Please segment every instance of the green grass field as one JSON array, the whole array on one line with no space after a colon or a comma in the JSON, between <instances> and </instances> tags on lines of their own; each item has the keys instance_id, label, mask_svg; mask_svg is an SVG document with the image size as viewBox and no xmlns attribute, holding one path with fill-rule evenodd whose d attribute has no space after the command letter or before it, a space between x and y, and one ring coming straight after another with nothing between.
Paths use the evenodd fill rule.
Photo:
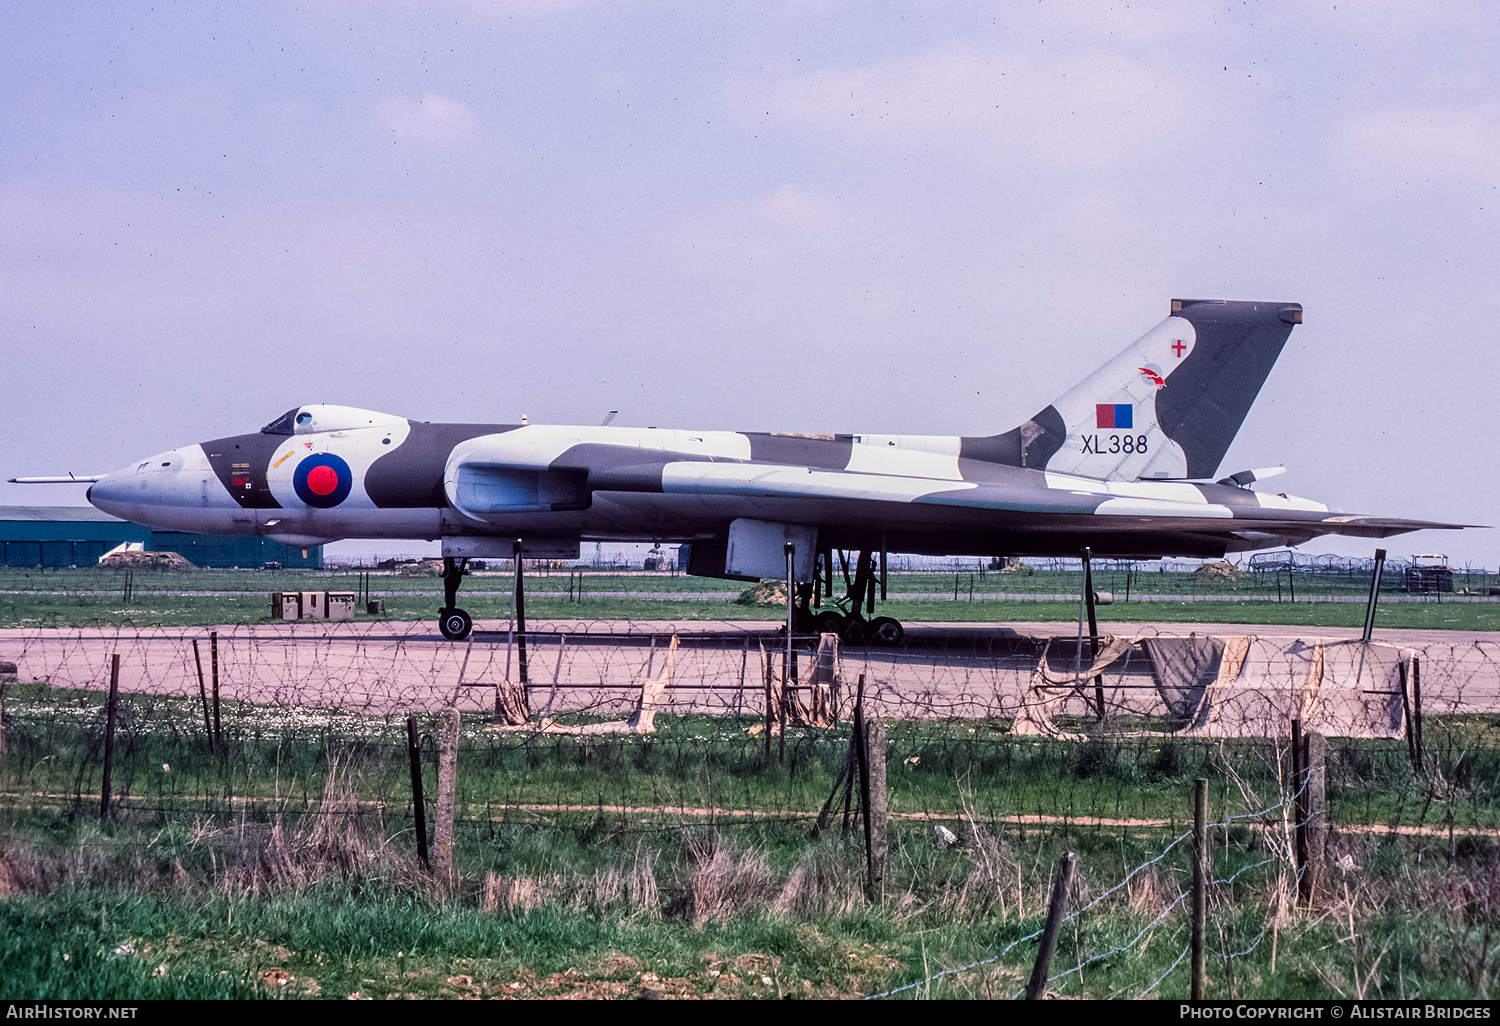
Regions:
<instances>
[{"instance_id":1,"label":"green grass field","mask_svg":"<svg viewBox=\"0 0 1500 1026\"><path fill-rule=\"evenodd\" d=\"M1109 734L1097 735L1091 722L1062 721L1061 726L1094 736L1085 744L1011 735L1009 719L892 721L889 731L890 807L893 813L1000 822L1016 815L1094 819L1181 820L1183 783L1200 776L1234 784L1219 803L1237 813L1277 792L1287 767L1270 740L1220 742L1170 737L1159 722L1115 720ZM791 727L767 763L759 716L657 715L655 735L494 734L483 714L464 715L458 797L465 815L489 821L495 809L524 805L582 809L586 820L602 805L649 810L660 806L737 810L770 817L814 814L826 799L845 760L847 732ZM114 791L164 814L302 815L316 807L331 772L355 772L369 803L407 809L411 800L404 715L374 716L307 706L224 705L225 746L210 753L198 698L127 694L120 697ZM6 747L0 782L6 793L38 796L41 808L80 807L100 792L104 693L21 683L6 688ZM1399 740L1331 742L1331 805L1341 823L1413 825L1432 789L1411 770L1405 742ZM1425 737L1436 771L1462 784L1440 806L1459 828L1500 829L1500 723L1488 717L1426 717ZM430 765L437 721L426 715L419 720ZM632 813L632 822L661 826L657 814ZM589 722L589 716L569 714L561 722Z\"/></svg>"},{"instance_id":2,"label":"green grass field","mask_svg":"<svg viewBox=\"0 0 1500 1026\"><path fill-rule=\"evenodd\" d=\"M302 590L357 590L357 575L338 573L203 570L189 573L138 573L133 577L134 597L126 602L123 579L115 570L83 569L41 573L0 573L0 627L205 626L270 622L270 592ZM735 600L742 583L680 575L586 573L582 601L569 599L567 574L529 574L527 612L532 619L684 620L781 620L785 614L781 606L741 604ZM1305 581L1296 601L1280 601L1246 583L1245 599L1233 601L1142 601L1141 595L1233 594L1235 584L1176 573L1132 575L1135 600L1127 602L1109 574L1101 574L1095 588L1115 587L1116 602L1098 609L1102 625L1148 621L1248 623L1356 628L1363 624L1364 603L1317 601ZM957 602L952 597L953 574L915 574L892 577L891 592L928 595L932 598L896 598L879 604L878 613L909 622L1077 622L1078 601L1048 599L968 600L967 573ZM1377 627L1500 631L1500 603L1440 601L1436 595L1430 602L1386 601L1377 609ZM441 584L435 577L376 576L370 579L370 596L381 603L381 613L373 618L361 613L358 620L434 621L442 600ZM478 620L507 619L511 614L510 575L490 573L471 576L460 593L460 603ZM1077 592L1080 575L1039 572L1030 576L991 573L976 589L1044 595ZM1471 590L1483 589L1476 574Z\"/></svg>"},{"instance_id":3,"label":"green grass field","mask_svg":"<svg viewBox=\"0 0 1500 1026\"><path fill-rule=\"evenodd\" d=\"M981 895L974 854L941 857L924 837L897 832L902 889L882 906L866 906L856 892L858 853L841 842L826 842L804 865L817 862L823 873L818 901L776 902L788 885L756 852L775 838L746 837L710 871L689 851L679 851L683 884L672 884L672 847L649 848L659 891L650 905L597 898L599 874L568 874L536 905L487 908L482 883L439 894L411 864L384 859L349 876L250 891L199 878L167 884L111 885L106 867L57 889L0 899L0 998L107 999L280 998L638 997L645 989L671 998L777 998L863 997L1006 952L993 962L906 990L900 998L1010 998L1024 983L1035 948L1022 940L1041 925L1038 913L1000 906L1000 887ZM1207 995L1218 998L1474 998L1489 993L1488 924L1431 903L1447 896L1439 878L1479 886L1492 857L1472 854L1414 871L1402 846L1374 844L1354 849L1366 865L1346 880L1358 896L1356 917L1289 911L1278 920L1264 908L1268 894L1259 883L1244 885L1212 915ZM1180 859L1129 898L1107 904L1061 935L1049 989L1062 996L1186 998L1186 917L1171 914L1155 924L1169 877L1180 876ZM1044 869L1062 849L1059 838L1035 838L994 848L1007 871L1018 867L1027 887L1045 887ZM1122 856L1145 856L1147 848L1129 849L1070 840L1081 859L1083 895L1097 894ZM907 866L937 873L941 861L969 888L969 906L960 914L934 890L904 887ZM697 921L688 901L679 912L662 892L708 890L731 891L734 906ZM610 852L623 865L639 865L643 851ZM571 865L581 853L564 848L548 854ZM768 877L767 897L754 901L756 882ZM1119 948L1077 970L1079 961Z\"/></svg>"},{"instance_id":4,"label":"green grass field","mask_svg":"<svg viewBox=\"0 0 1500 1026\"><path fill-rule=\"evenodd\" d=\"M0 781L0 998L485 997L857 997L924 980L901 998L1010 998L1025 982L1055 861L1068 849L1080 854L1079 916L1062 932L1050 987L1062 997L1187 996L1186 853L1179 846L1111 891L1186 829L1193 779L1207 777L1212 817L1256 811L1282 794L1285 768L1267 742L1189 742L1149 733L1161 723L1116 723L1117 733L1074 744L1011 735L1004 719L890 723L891 852L883 901L867 902L860 835L842 836L838 801L831 832L814 841L808 831L845 759L846 733L792 729L768 762L751 718L658 715L655 736L580 737L487 734L482 718L465 718L459 764L454 884L436 882L417 861L404 717L367 717L328 708L226 706L224 745L210 752L192 699L122 695L111 822L99 824L103 695L22 683L7 687ZM1429 766L1413 773L1403 741L1332 742L1329 755L1330 887L1317 909L1292 907L1281 810L1210 832L1216 894L1210 912L1209 996L1226 998L1487 997L1494 985L1494 934L1500 923L1500 723L1428 717ZM270 590L355 590L350 576L237 572L136 576L130 604L98 570L0 578L0 626L209 625L268 622ZM599 575L587 587L636 594L575 602L539 593L566 589L567 578L532 576L528 609L534 619L781 619L784 610L710 595L739 585L677 576ZM1119 602L1100 609L1102 628L1146 620L1359 626L1360 603L1243 601ZM908 621L1077 622L1075 600L952 600L952 575L929 575L892 589L933 595L884 603L879 611ZM1382 604L1376 626L1500 630L1500 605L1428 601ZM374 578L384 620L432 621L441 593L433 578ZM471 578L464 604L481 621L509 616L508 576ZM423 720L426 789L435 789L434 721ZM1032 590L1067 590L1061 574ZM938 823L958 836L952 847L937 840ZM984 963L927 981L935 971Z\"/></svg>"},{"instance_id":5,"label":"green grass field","mask_svg":"<svg viewBox=\"0 0 1500 1026\"><path fill-rule=\"evenodd\" d=\"M1011 735L1004 720L889 723L891 849L883 901L867 902L860 836L842 837L839 814L820 840L808 832L845 756L846 732L793 729L768 761L748 719L659 716L653 737L489 734L481 717L465 718L459 755L454 884L436 882L416 861L403 719L306 708L227 706L224 743L211 754L192 700L125 695L119 711L112 821L99 823L102 693L19 684L8 689L0 805L0 998L639 996L643 989L681 997L849 997L873 994L986 958L987 964L925 982L902 997L1011 997L1028 973L1052 869L1064 850L1079 853L1078 918L1062 933L1051 988L1064 997L1185 997L1187 851L1181 845L1152 862L1186 828L1193 778L1208 778L1211 818L1257 811L1277 801L1285 768L1268 742L1218 743L1125 733L1072 744ZM1402 741L1329 744L1330 887L1316 910L1290 908L1282 809L1209 831L1216 895L1210 913L1210 997L1471 997L1488 993L1494 975L1490 931L1500 916L1500 723L1430 717L1427 772L1413 773ZM432 719L422 719L426 789L435 789ZM958 843L941 843L933 825L951 828Z\"/></svg>"}]
</instances>

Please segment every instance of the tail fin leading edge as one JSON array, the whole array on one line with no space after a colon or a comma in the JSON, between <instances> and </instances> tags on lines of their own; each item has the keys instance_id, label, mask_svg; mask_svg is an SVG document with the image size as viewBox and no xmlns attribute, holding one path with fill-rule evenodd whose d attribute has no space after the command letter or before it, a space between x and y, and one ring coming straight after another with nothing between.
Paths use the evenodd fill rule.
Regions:
<instances>
[{"instance_id":1,"label":"tail fin leading edge","mask_svg":"<svg viewBox=\"0 0 1500 1026\"><path fill-rule=\"evenodd\" d=\"M962 439L962 457L1110 480L1212 478L1294 327L1303 320L1299 304L1227 301L1173 300L1171 315L1024 425L998 436Z\"/></svg>"}]
</instances>

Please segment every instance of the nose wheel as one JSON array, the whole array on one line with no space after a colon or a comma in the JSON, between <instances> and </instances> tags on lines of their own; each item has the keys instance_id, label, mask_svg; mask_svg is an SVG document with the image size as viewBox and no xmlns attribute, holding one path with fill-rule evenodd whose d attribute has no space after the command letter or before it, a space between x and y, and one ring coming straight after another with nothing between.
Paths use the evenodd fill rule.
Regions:
<instances>
[{"instance_id":1,"label":"nose wheel","mask_svg":"<svg viewBox=\"0 0 1500 1026\"><path fill-rule=\"evenodd\" d=\"M472 630L473 624L472 618L465 610L457 608L449 608L440 611L440 631L446 639L454 641L461 641L468 637Z\"/></svg>"},{"instance_id":2,"label":"nose wheel","mask_svg":"<svg viewBox=\"0 0 1500 1026\"><path fill-rule=\"evenodd\" d=\"M448 640L461 641L468 637L473 627L472 617L465 611L456 606L457 593L464 577L468 574L468 558L443 557L443 579L445 603L439 614L439 624L442 635Z\"/></svg>"}]
</instances>

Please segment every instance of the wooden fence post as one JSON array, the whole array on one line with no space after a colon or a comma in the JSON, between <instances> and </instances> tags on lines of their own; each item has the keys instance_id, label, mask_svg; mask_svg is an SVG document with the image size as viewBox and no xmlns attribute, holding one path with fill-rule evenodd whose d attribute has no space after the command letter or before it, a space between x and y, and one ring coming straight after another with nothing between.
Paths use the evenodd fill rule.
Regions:
<instances>
[{"instance_id":1,"label":"wooden fence post","mask_svg":"<svg viewBox=\"0 0 1500 1026\"><path fill-rule=\"evenodd\" d=\"M1044 995L1050 961L1055 949L1077 857L1075 853L1069 851L1060 860L1041 941L1030 979L1025 989L1025 1000L1041 1000Z\"/></svg>"},{"instance_id":2,"label":"wooden fence post","mask_svg":"<svg viewBox=\"0 0 1500 1026\"><path fill-rule=\"evenodd\" d=\"M864 807L867 856L867 895L870 901L884 901L884 879L888 850L887 832L886 741L886 726L881 718L864 719L861 711L864 780L862 798Z\"/></svg>"},{"instance_id":3,"label":"wooden fence post","mask_svg":"<svg viewBox=\"0 0 1500 1026\"><path fill-rule=\"evenodd\" d=\"M108 819L111 787L113 747L117 708L120 656L114 653L111 658L111 678L106 713L106 729L104 741L103 774L100 815L101 822Z\"/></svg>"},{"instance_id":4,"label":"wooden fence post","mask_svg":"<svg viewBox=\"0 0 1500 1026\"><path fill-rule=\"evenodd\" d=\"M1299 891L1303 902L1309 905L1315 903L1322 888L1325 869L1326 827L1326 739L1320 733L1309 731L1304 734L1302 763L1304 780L1303 856L1304 867L1300 876Z\"/></svg>"},{"instance_id":5,"label":"wooden fence post","mask_svg":"<svg viewBox=\"0 0 1500 1026\"><path fill-rule=\"evenodd\" d=\"M456 708L445 708L441 714L441 725L439 739L438 790L434 828L435 868L437 874L447 886L454 884L453 855L457 758L460 733L460 714Z\"/></svg>"}]
</instances>

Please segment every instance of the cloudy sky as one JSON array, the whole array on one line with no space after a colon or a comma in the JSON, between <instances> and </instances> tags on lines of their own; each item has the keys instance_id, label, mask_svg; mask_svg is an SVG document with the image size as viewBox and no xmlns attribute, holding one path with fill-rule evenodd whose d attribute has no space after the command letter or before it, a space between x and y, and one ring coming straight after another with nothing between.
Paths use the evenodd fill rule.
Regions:
<instances>
[{"instance_id":1,"label":"cloudy sky","mask_svg":"<svg viewBox=\"0 0 1500 1026\"><path fill-rule=\"evenodd\" d=\"M0 476L105 471L185 442L255 429L294 405L328 401L434 420L596 423L613 408L624 425L985 434L1014 427L1166 315L1171 297L1298 301L1307 311L1221 469L1288 465L1276 486L1353 512L1500 524L1500 346L1500 5L1423 0L1255 3L773 3L739 6L549 0L183 4L7 4L0 12L0 337L7 411L0 438ZM1500 566L1500 531L1392 538L1392 554L1445 550L1458 562ZM0 485L0 504L80 503L75 491ZM1308 549L1367 556L1375 543L1341 539Z\"/></svg>"}]
</instances>

